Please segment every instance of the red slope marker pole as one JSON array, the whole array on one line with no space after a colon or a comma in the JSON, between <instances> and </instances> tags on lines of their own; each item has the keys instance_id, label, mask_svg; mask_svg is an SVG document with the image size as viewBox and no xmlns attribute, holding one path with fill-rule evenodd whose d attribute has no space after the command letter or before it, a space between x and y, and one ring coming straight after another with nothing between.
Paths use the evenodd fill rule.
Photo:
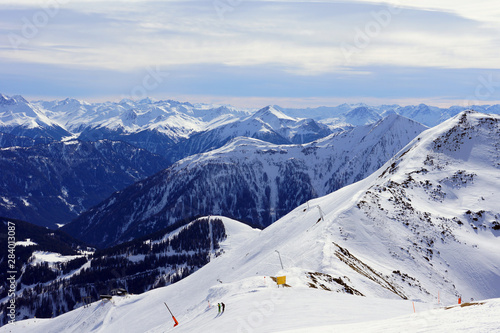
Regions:
<instances>
[{"instance_id":1,"label":"red slope marker pole","mask_svg":"<svg viewBox=\"0 0 500 333\"><path fill-rule=\"evenodd\" d=\"M175 317L170 310L167 304L164 302L164 303L171 315L175 323L173 327L177 326L179 324Z\"/></svg>"}]
</instances>

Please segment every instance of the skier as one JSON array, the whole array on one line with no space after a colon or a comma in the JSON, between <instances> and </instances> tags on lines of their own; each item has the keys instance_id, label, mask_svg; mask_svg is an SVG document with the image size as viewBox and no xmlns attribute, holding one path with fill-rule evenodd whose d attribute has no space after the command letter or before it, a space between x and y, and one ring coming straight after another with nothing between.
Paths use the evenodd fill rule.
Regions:
<instances>
[{"instance_id":1,"label":"skier","mask_svg":"<svg viewBox=\"0 0 500 333\"><path fill-rule=\"evenodd\" d=\"M225 304L221 302L222 308L222 313L224 313L225 309Z\"/></svg>"},{"instance_id":2,"label":"skier","mask_svg":"<svg viewBox=\"0 0 500 333\"><path fill-rule=\"evenodd\" d=\"M221 311L221 303L218 303L218 312L220 315Z\"/></svg>"}]
</instances>

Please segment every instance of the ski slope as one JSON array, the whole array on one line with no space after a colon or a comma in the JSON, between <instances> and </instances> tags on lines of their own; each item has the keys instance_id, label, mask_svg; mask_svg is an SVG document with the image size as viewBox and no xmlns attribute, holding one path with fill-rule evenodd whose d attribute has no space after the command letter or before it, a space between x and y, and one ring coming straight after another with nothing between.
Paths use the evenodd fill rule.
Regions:
<instances>
[{"instance_id":1,"label":"ski slope","mask_svg":"<svg viewBox=\"0 0 500 333\"><path fill-rule=\"evenodd\" d=\"M31 319L0 327L0 332L181 332L331 332L439 332L446 331L481 332L497 332L500 328L496 317L500 308L500 299L488 300L482 305L445 310L442 305L400 300L362 297L306 288L278 288L268 277L260 276L250 277L237 281L219 283L211 279L219 274L220 264L209 264L206 268L171 286L154 290L145 294L126 297L114 297L112 302L95 302L90 307L78 309L53 319ZM163 304L164 300L168 303L180 325L173 328L173 321ZM216 304L222 300L226 305L226 312L218 317ZM276 259L275 272L289 274L287 270L281 271Z\"/></svg>"},{"instance_id":2,"label":"ski slope","mask_svg":"<svg viewBox=\"0 0 500 333\"><path fill-rule=\"evenodd\" d=\"M264 259L263 253L243 254L242 249L259 249L251 245L261 236L259 231L253 230L235 221L224 219L228 234L228 241L222 245L226 253L197 272L173 285L142 294L125 297L113 297L112 302L95 301L90 307L83 307L52 319L33 319L17 322L0 328L0 332L185 332L377 332L436 332L460 330L470 332L494 332L500 328L495 316L500 309L500 299L488 300L482 305L444 310L444 304L417 302L406 300L355 296L308 288L302 284L300 270L296 267L287 268L293 258L283 257L285 269L281 269L278 257ZM277 275L286 274L291 288L278 288L269 276L252 274L256 267ZM245 272L230 266L235 261L241 260L248 261ZM174 328L172 319L162 302L167 302L180 324ZM226 312L218 316L216 304L221 301L226 304ZM251 264L260 258L258 266Z\"/></svg>"}]
</instances>

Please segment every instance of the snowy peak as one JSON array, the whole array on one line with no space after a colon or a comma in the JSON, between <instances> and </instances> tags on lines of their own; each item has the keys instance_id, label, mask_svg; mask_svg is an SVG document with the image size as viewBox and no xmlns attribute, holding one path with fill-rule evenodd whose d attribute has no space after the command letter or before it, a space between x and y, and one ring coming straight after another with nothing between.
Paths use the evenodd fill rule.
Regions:
<instances>
[{"instance_id":1,"label":"snowy peak","mask_svg":"<svg viewBox=\"0 0 500 333\"><path fill-rule=\"evenodd\" d=\"M420 104L416 106L406 106L395 110L400 114L404 116L415 120L425 125L430 127L435 126L442 122L450 117L450 114L444 110L439 109L441 108L429 106L425 104Z\"/></svg>"},{"instance_id":2,"label":"snowy peak","mask_svg":"<svg viewBox=\"0 0 500 333\"><path fill-rule=\"evenodd\" d=\"M242 124L247 124L251 127L256 122L262 126L259 130L253 137L276 144L293 143L307 143L326 136L330 134L331 130L325 125L318 123L312 119L303 119L293 118L287 115L277 106L267 106L254 114L247 119L242 121Z\"/></svg>"},{"instance_id":3,"label":"snowy peak","mask_svg":"<svg viewBox=\"0 0 500 333\"><path fill-rule=\"evenodd\" d=\"M253 115L250 117L253 119L259 119L266 123L274 122L277 119L287 121L293 121L293 122L297 121L297 119L290 117L286 115L276 106L266 106L258 111Z\"/></svg>"},{"instance_id":4,"label":"snowy peak","mask_svg":"<svg viewBox=\"0 0 500 333\"><path fill-rule=\"evenodd\" d=\"M4 112L3 121L7 118L4 113L8 113L13 120L13 117L19 118L23 117L28 118L38 118L39 115L26 100L20 96L15 96L10 98L2 95L2 99L0 104L1 110Z\"/></svg>"},{"instance_id":5,"label":"snowy peak","mask_svg":"<svg viewBox=\"0 0 500 333\"><path fill-rule=\"evenodd\" d=\"M254 136L268 141L267 137L274 137L283 136L282 130L287 128L291 125L296 123L297 119L292 118L286 115L275 107L273 106L268 106L258 111L247 119L242 121L242 123L249 127L254 126L260 124L261 128L258 129L258 133ZM281 142L276 139L273 139L269 142L278 143L286 143L283 141ZM288 139L285 135L285 140Z\"/></svg>"},{"instance_id":6,"label":"snowy peak","mask_svg":"<svg viewBox=\"0 0 500 333\"><path fill-rule=\"evenodd\" d=\"M390 114L375 123L370 129L370 133L374 133L371 135L381 136L385 133L395 133L402 132L417 128L420 129L427 128L421 124L417 122L407 118L394 113L395 114Z\"/></svg>"},{"instance_id":7,"label":"snowy peak","mask_svg":"<svg viewBox=\"0 0 500 333\"><path fill-rule=\"evenodd\" d=\"M63 137L70 135L69 133L46 115L45 110L35 105L28 102L21 96L8 97L1 94L0 101L0 130L17 136L24 136L32 138L49 138L59 140Z\"/></svg>"},{"instance_id":8,"label":"snowy peak","mask_svg":"<svg viewBox=\"0 0 500 333\"><path fill-rule=\"evenodd\" d=\"M500 116L482 113L471 110L466 110L437 126L426 131L423 135L416 139L414 150L418 147L423 150L426 150L435 154L443 154L448 157L456 160L473 161L475 164L489 159L493 163L500 159L499 150L494 147L500 144L500 133L498 127ZM487 150L486 146L493 146Z\"/></svg>"},{"instance_id":9,"label":"snowy peak","mask_svg":"<svg viewBox=\"0 0 500 333\"><path fill-rule=\"evenodd\" d=\"M416 281L419 290L403 285L403 294L427 298L439 287L442 296L473 295L472 297L500 297L500 289L495 281L500 280L500 268L491 265L499 260L500 212L496 203L500 186L498 171L500 164L500 117L467 111L423 133L405 148L393 159L360 186L355 197L354 206L340 213L333 211L331 216L337 226L329 229L338 231L332 234L350 251L369 259L374 248L383 258L369 260L386 263L391 262L394 281ZM356 246L357 242L371 242L370 251ZM355 225L350 224L352 220L360 221ZM411 262L405 265L402 258ZM337 198L333 193L330 199ZM477 285L477 280L484 281Z\"/></svg>"},{"instance_id":10,"label":"snowy peak","mask_svg":"<svg viewBox=\"0 0 500 333\"><path fill-rule=\"evenodd\" d=\"M0 105L3 105L9 102L10 99L6 96L1 93L0 94Z\"/></svg>"},{"instance_id":11,"label":"snowy peak","mask_svg":"<svg viewBox=\"0 0 500 333\"><path fill-rule=\"evenodd\" d=\"M378 113L366 106L361 106L355 108L348 112L344 115L345 121L355 126L364 125L376 122L382 118Z\"/></svg>"},{"instance_id":12,"label":"snowy peak","mask_svg":"<svg viewBox=\"0 0 500 333\"><path fill-rule=\"evenodd\" d=\"M148 97L142 99L137 102L139 104L153 104L157 101Z\"/></svg>"},{"instance_id":13,"label":"snowy peak","mask_svg":"<svg viewBox=\"0 0 500 333\"><path fill-rule=\"evenodd\" d=\"M7 95L0 94L0 106L13 105L14 105L22 103L28 103L23 97L18 95L11 97L5 96Z\"/></svg>"},{"instance_id":14,"label":"snowy peak","mask_svg":"<svg viewBox=\"0 0 500 333\"><path fill-rule=\"evenodd\" d=\"M27 104L29 103L25 98L20 95L13 95L11 99L15 101L18 104Z\"/></svg>"},{"instance_id":15,"label":"snowy peak","mask_svg":"<svg viewBox=\"0 0 500 333\"><path fill-rule=\"evenodd\" d=\"M57 102L57 105L63 106L79 107L87 105L91 105L89 103L79 100L72 98L67 98L59 102Z\"/></svg>"}]
</instances>

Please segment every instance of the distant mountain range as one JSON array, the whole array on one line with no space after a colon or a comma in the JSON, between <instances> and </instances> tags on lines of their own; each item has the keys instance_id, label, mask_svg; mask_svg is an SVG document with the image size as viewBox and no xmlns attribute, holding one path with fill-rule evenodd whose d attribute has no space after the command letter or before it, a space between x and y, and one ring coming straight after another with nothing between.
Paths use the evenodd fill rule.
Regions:
<instances>
[{"instance_id":1,"label":"distant mountain range","mask_svg":"<svg viewBox=\"0 0 500 333\"><path fill-rule=\"evenodd\" d=\"M278 144L301 144L308 143L327 136L332 133L341 131L341 128L331 129L325 125L310 119L292 118L286 115L276 107L268 106L247 117L196 133L191 136L187 139L181 141L171 149L172 160L178 160L196 154L213 150L221 147L236 137L245 137L258 139L269 143Z\"/></svg>"},{"instance_id":2,"label":"distant mountain range","mask_svg":"<svg viewBox=\"0 0 500 333\"><path fill-rule=\"evenodd\" d=\"M345 136L358 126L373 125L391 115L398 115L415 120L427 126L433 126L463 111L465 107L438 108L421 104L416 106L347 104L331 107L296 109L268 106L259 110L251 109L239 109L225 105L192 104L169 100L155 101L147 98L139 101L125 100L117 102L89 103L73 99L57 101L28 101L21 96L7 96L0 94L0 162L2 166L0 202L0 214L13 218L21 218L40 225L51 226L68 223L79 214L108 197L114 192L170 166L184 158L218 149L240 137L257 139L270 144L287 145L309 145L303 147L311 150L318 149L312 142L320 143L323 138L341 133ZM331 154L341 154L343 162L354 161L364 164L364 158L377 160L370 168L341 162L338 156L335 163L346 165L345 169L323 171L319 163L313 176L308 170L299 172L313 180L331 177L325 183L302 186L310 180L289 179L268 174L270 198L278 194L277 184L282 183L279 188L295 192L294 199L266 199L265 193L252 200L263 206L252 212L235 211L231 216L262 226L267 225L298 203L362 178L394 153L406 139L394 139L398 143L380 155L366 151L357 155L341 144L343 151L331 150ZM280 162L281 173L288 169L301 170L301 166L294 164L304 159L304 155L294 161ZM193 205L185 201L182 208L174 208L179 212L166 218L171 223L171 218L184 217ZM500 105L472 107L479 111L495 113L500 112ZM224 205L229 210L234 200L224 197ZM249 179L239 185L251 189ZM324 176L325 172L338 176ZM203 186L192 193L203 191ZM256 167L237 161L247 167ZM398 130L391 126L390 131Z\"/></svg>"},{"instance_id":3,"label":"distant mountain range","mask_svg":"<svg viewBox=\"0 0 500 333\"><path fill-rule=\"evenodd\" d=\"M196 134L200 135L218 128L219 147L225 143L222 137L231 139L238 136L246 136L265 140L269 137L272 143L307 143L325 135L327 128L321 124L327 124L331 132L339 127L364 125L374 123L389 114L395 113L431 127L467 109L471 109L486 113L500 113L500 105L455 106L448 108L439 108L423 104L412 106L389 105L371 106L364 104L344 104L334 107L322 107L302 109L284 108L277 106L268 106L262 109L239 109L225 105L216 105L183 103L171 100L155 101L148 98L139 101L125 100L117 102L89 103L73 99L67 99L60 101L38 101L28 102L21 96L10 97L0 94L0 132L35 138L41 137L59 140L64 136L73 135L79 136L83 139L93 141L100 139L123 140L162 155L169 153L164 150ZM162 140L162 144L152 139L148 140L149 134ZM212 145L207 145L208 149L219 148Z\"/></svg>"}]
</instances>

